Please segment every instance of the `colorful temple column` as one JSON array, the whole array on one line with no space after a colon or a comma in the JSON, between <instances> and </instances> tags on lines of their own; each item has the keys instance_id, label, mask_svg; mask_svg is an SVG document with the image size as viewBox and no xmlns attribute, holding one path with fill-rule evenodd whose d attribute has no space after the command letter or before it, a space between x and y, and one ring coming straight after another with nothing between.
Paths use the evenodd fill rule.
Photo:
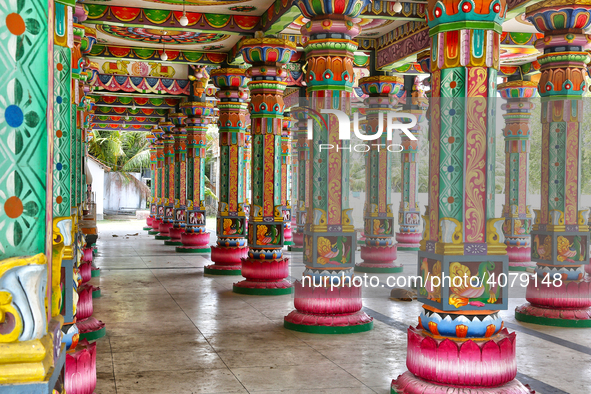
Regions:
<instances>
[{"instance_id":1,"label":"colorful temple column","mask_svg":"<svg viewBox=\"0 0 591 394\"><path fill-rule=\"evenodd\" d=\"M352 282L355 263L356 235L349 200L349 170L350 142L339 138L339 121L350 122L352 91L355 80L354 68L354 53L358 45L353 39L361 30L355 19L369 2L364 0L350 0L337 4L329 0L317 2L298 0L296 4L304 17L310 20L301 29L302 34L309 37L304 46L307 63L306 83L310 110L317 114L319 120L313 122L313 139L310 143L310 170L306 175L311 195L310 204L307 208L303 257L305 268L302 282L296 281L294 305L296 310L289 313L284 319L284 326L291 330L329 334L359 332L373 329L373 320L362 310L361 286L354 286Z\"/></svg>"},{"instance_id":2,"label":"colorful temple column","mask_svg":"<svg viewBox=\"0 0 591 394\"><path fill-rule=\"evenodd\" d=\"M205 267L205 274L241 275L241 259L247 257L248 250L246 237L247 233L247 215L248 211L246 193L248 179L245 168L250 163L247 158L250 154L247 144L247 135L245 131L247 106L247 95L245 91L247 84L246 70L234 68L222 68L211 71L211 77L215 86L220 89L216 94L218 98L219 118L220 177L218 189L217 245L211 247L211 259L215 264Z\"/></svg>"},{"instance_id":3,"label":"colorful temple column","mask_svg":"<svg viewBox=\"0 0 591 394\"><path fill-rule=\"evenodd\" d=\"M406 133L401 133L401 144L403 148L401 155L401 198L398 215L399 231L396 235L397 250L419 250L421 237L420 226L420 210L418 198L419 186L418 169L420 146L420 133L425 116L427 101L418 85L419 79L411 75L404 77L405 89L407 94L406 103L403 107L403 112L410 113L416 117L417 121L416 125L409 130L416 139L412 141Z\"/></svg>"},{"instance_id":4,"label":"colorful temple column","mask_svg":"<svg viewBox=\"0 0 591 394\"><path fill-rule=\"evenodd\" d=\"M306 174L310 171L309 154L309 143L307 139L307 110L302 106L295 108L292 112L296 125L293 138L294 144L293 152L294 154L294 184L293 191L295 198L295 203L293 206L292 218L295 218L295 232L292 225L292 237L294 244L289 247L289 250L293 252L303 252L304 235L306 219L306 208L309 204L310 200L310 196L307 178ZM305 100L305 98L300 97L301 102ZM300 103L305 106L307 103Z\"/></svg>"},{"instance_id":5,"label":"colorful temple column","mask_svg":"<svg viewBox=\"0 0 591 394\"><path fill-rule=\"evenodd\" d=\"M532 217L528 200L528 187L530 140L531 134L529 121L534 105L530 99L536 95L537 82L517 79L508 81L499 85L498 89L501 95L507 102L501 106L504 111L505 125L503 132L505 139L505 203L503 207L503 214L505 221L503 228L509 261L509 269L513 271L524 271L529 267L536 266L531 261L531 237Z\"/></svg>"},{"instance_id":6,"label":"colorful temple column","mask_svg":"<svg viewBox=\"0 0 591 394\"><path fill-rule=\"evenodd\" d=\"M181 110L188 117L184 120L187 131L187 205L185 230L181 236L182 246L177 246L176 251L182 253L210 253L209 241L210 233L206 230L205 193L205 178L206 134L209 121L208 117L214 113L213 103L206 101L205 91L210 76L204 68L199 68L196 72L193 90L196 101L181 103Z\"/></svg>"},{"instance_id":7,"label":"colorful temple column","mask_svg":"<svg viewBox=\"0 0 591 394\"><path fill-rule=\"evenodd\" d=\"M67 48L68 34L68 8L49 1L33 1L5 3L2 9L0 31L5 51L0 66L0 138L2 152L0 189L2 193L0 200L0 282L1 296L0 309L1 323L0 341L2 345L0 368L0 391L5 392L63 392L63 381L61 377L65 360L65 347L62 343L61 327L63 322L59 308L61 293L59 278L64 239L70 230L66 222L69 214L69 196L66 175L59 177L60 188L54 189L53 175L61 169L54 160L54 142L60 136L59 130L66 129L61 135L65 140L69 139L69 72ZM56 210L59 215L55 233L53 223L54 191L63 197ZM58 158L67 159L66 140L58 146Z\"/></svg>"},{"instance_id":8,"label":"colorful temple column","mask_svg":"<svg viewBox=\"0 0 591 394\"><path fill-rule=\"evenodd\" d=\"M366 184L364 211L364 224L365 244L361 246L361 257L363 261L355 265L355 271L374 273L394 273L402 271L402 265L395 263L397 255L397 248L394 242L394 217L391 201L391 177L392 153L389 148L392 143L386 132L387 126L387 113L394 111L393 107L397 101L394 95L403 90L403 78L394 76L371 76L359 80L359 86L369 97L365 100L367 121L365 134L370 135L381 133L380 137L371 141L365 160Z\"/></svg>"},{"instance_id":9,"label":"colorful temple column","mask_svg":"<svg viewBox=\"0 0 591 394\"><path fill-rule=\"evenodd\" d=\"M591 47L591 37L585 33L591 24L591 3L580 1L569 2L550 0L527 8L526 17L545 36L534 44L544 54L537 58L541 66L541 76L538 89L541 99L542 146L541 179L541 210L535 210L535 219L532 231L531 259L536 262L536 277L529 282L526 294L529 303L516 308L516 318L521 321L554 326L577 327L591 327L591 278L585 276L584 265L589 264L589 227L586 220L589 210L581 208L581 151L583 127L583 95L586 90L586 65L591 59L588 51Z\"/></svg>"},{"instance_id":10,"label":"colorful temple column","mask_svg":"<svg viewBox=\"0 0 591 394\"><path fill-rule=\"evenodd\" d=\"M175 125L171 122L159 122L159 128L165 132L161 137L163 145L162 189L162 201L163 215L162 222L159 227L159 234L154 237L158 240L170 241L170 229L172 228L174 219L174 192L175 178L174 147L175 143L173 130Z\"/></svg>"},{"instance_id":11,"label":"colorful temple column","mask_svg":"<svg viewBox=\"0 0 591 394\"><path fill-rule=\"evenodd\" d=\"M291 153L292 145L291 130L294 122L290 115L287 111L284 115L282 124L281 145L281 202L284 207L283 211L284 229L284 245L293 246L292 233L292 205L291 201L292 195L292 160Z\"/></svg>"},{"instance_id":12,"label":"colorful temple column","mask_svg":"<svg viewBox=\"0 0 591 394\"><path fill-rule=\"evenodd\" d=\"M418 269L421 279L417 286L419 300L424 304L418 326L408 328L407 361L408 371L392 382L392 394L460 392L467 393L530 393L530 389L515 379L517 373L515 333L509 333L504 327L499 311L508 308L508 287L498 277L508 275L508 259L502 231L503 219L495 219L495 160L497 72L499 63L501 25L505 17L506 5L504 1L450 2L429 2L427 14L431 44L430 68L431 72L429 202L428 210L424 216L424 229L418 259Z\"/></svg>"},{"instance_id":13,"label":"colorful temple column","mask_svg":"<svg viewBox=\"0 0 591 394\"><path fill-rule=\"evenodd\" d=\"M155 231L155 225L154 220L156 219L157 209L157 192L159 187L158 184L159 181L157 167L158 169L157 150L156 145L157 137L153 132L146 137L151 141L150 150L150 159L151 181L150 187L151 191L150 213L146 221L147 226L143 229L148 231L148 234L153 235L157 234L158 231Z\"/></svg>"},{"instance_id":14,"label":"colorful temple column","mask_svg":"<svg viewBox=\"0 0 591 394\"><path fill-rule=\"evenodd\" d=\"M174 197L173 226L169 229L170 240L165 241L165 245L176 246L182 246L181 235L185 228L186 220L186 196L187 174L186 168L187 154L187 133L185 128L183 122L186 117L183 113L174 113L169 115L169 118L174 125L173 131L174 145Z\"/></svg>"},{"instance_id":15,"label":"colorful temple column","mask_svg":"<svg viewBox=\"0 0 591 394\"><path fill-rule=\"evenodd\" d=\"M164 207L163 203L164 181L163 177L164 173L164 146L162 138L164 131L158 127L154 127L151 132L156 138L154 142L156 154L155 178L157 181L155 185L155 211L156 209L155 217L152 222L152 226L153 230L148 233L157 236L160 232L160 226L163 222L164 218Z\"/></svg>"},{"instance_id":16,"label":"colorful temple column","mask_svg":"<svg viewBox=\"0 0 591 394\"><path fill-rule=\"evenodd\" d=\"M246 75L252 79L248 84L250 91L251 101L249 106L251 122L252 148L251 158L251 186L252 184L250 215L248 222L248 257L242 260L242 276L247 279L234 284L233 291L240 294L268 295L291 294L293 285L285 279L289 274L289 260L284 257L282 249L284 244L283 206L281 202L281 137L284 108L283 95L287 83L282 80L287 76L283 66L289 61L297 46L291 41L273 38L243 39L241 50L245 61L251 65Z\"/></svg>"}]
</instances>

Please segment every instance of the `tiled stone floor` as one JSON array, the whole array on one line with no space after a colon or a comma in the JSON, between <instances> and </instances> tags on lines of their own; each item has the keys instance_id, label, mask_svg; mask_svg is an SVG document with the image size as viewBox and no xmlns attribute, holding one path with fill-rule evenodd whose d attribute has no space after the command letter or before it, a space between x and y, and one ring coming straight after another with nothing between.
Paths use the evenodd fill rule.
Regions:
<instances>
[{"instance_id":1,"label":"tiled stone floor","mask_svg":"<svg viewBox=\"0 0 591 394\"><path fill-rule=\"evenodd\" d=\"M100 278L94 278L92 283L101 287L102 297L94 300L94 316L106 323L107 336L98 342L97 369L98 379L97 394L200 393L388 393L391 380L405 371L406 343L405 327L416 324L420 306L419 302L403 303L390 300L388 287L364 290L364 303L368 313L376 318L373 330L367 333L333 336L299 333L283 329L283 317L293 309L292 296L261 297L237 295L232 292L232 284L240 278L203 276L203 267L209 263L205 255L181 255L141 230L145 222L133 221L99 222L98 254L94 263L103 270ZM513 316L514 307L524 302L524 292L513 291L508 312L502 312L507 325L517 332L519 378L543 394L591 394L591 329L564 329L517 323ZM416 252L399 252L398 260L404 264L406 276L416 272ZM293 259L290 276L297 278L303 270L302 260ZM380 275L380 282L385 284L386 276Z\"/></svg>"}]
</instances>

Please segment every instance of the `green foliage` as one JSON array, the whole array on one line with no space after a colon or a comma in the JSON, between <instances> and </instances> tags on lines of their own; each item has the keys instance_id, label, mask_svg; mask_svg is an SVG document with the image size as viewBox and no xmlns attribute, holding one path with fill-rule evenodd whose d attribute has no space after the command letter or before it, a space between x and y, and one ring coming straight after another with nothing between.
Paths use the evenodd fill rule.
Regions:
<instances>
[{"instance_id":1,"label":"green foliage","mask_svg":"<svg viewBox=\"0 0 591 394\"><path fill-rule=\"evenodd\" d=\"M139 172L143 169L149 168L150 164L150 143L146 138L147 132L140 131L122 132L118 130L106 131L101 131L95 130L91 139L88 144L88 152L96 159L116 172Z\"/></svg>"}]
</instances>

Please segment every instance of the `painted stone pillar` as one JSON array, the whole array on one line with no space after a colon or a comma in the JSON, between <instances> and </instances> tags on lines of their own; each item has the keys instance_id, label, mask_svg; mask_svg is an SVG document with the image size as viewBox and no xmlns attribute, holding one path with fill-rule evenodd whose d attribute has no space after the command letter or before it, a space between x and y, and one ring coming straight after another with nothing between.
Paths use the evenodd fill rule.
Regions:
<instances>
[{"instance_id":1,"label":"painted stone pillar","mask_svg":"<svg viewBox=\"0 0 591 394\"><path fill-rule=\"evenodd\" d=\"M413 114L417 120L417 124L409 130L417 139L412 141L405 133L401 133L401 144L403 148L401 155L401 200L398 215L399 231L396 235L397 246L397 250L419 250L421 237L420 228L420 210L418 198L419 184L418 173L419 168L420 138L421 124L425 118L425 113L427 105L427 100L422 92L418 87L418 78L411 76L405 76L405 85L407 93L406 103L403 107L403 112L407 112Z\"/></svg>"},{"instance_id":2,"label":"painted stone pillar","mask_svg":"<svg viewBox=\"0 0 591 394\"><path fill-rule=\"evenodd\" d=\"M283 211L284 231L284 245L293 246L292 233L292 208L291 204L292 186L292 162L291 151L292 147L291 136L291 129L294 122L289 113L285 112L282 123L281 146L281 202L284 207Z\"/></svg>"},{"instance_id":3,"label":"painted stone pillar","mask_svg":"<svg viewBox=\"0 0 591 394\"><path fill-rule=\"evenodd\" d=\"M170 240L164 242L165 245L178 246L182 245L181 240L181 235L185 228L186 218L186 195L187 173L186 169L187 153L187 133L184 124L185 115L181 113L169 114L169 118L174 125L173 131L174 145L174 195L173 226L169 229Z\"/></svg>"},{"instance_id":4,"label":"painted stone pillar","mask_svg":"<svg viewBox=\"0 0 591 394\"><path fill-rule=\"evenodd\" d=\"M506 5L504 1L481 0L475 3L441 2L429 1L427 18L431 40L430 158L429 208L424 217L424 230L418 257L418 270L422 280L417 281L418 299L424 304L418 326L408 328L407 361L408 371L392 382L392 392L397 394L458 392L467 393L530 393L530 389L515 380L517 371L515 334L505 330L499 311L507 308L508 292L507 285L494 279L508 274L508 259L502 231L503 218L494 219L495 209L496 82L499 65L501 25L505 17Z\"/></svg>"},{"instance_id":5,"label":"painted stone pillar","mask_svg":"<svg viewBox=\"0 0 591 394\"><path fill-rule=\"evenodd\" d=\"M506 125L503 130L505 139L505 203L503 207L503 215L505 219L503 229L509 262L509 269L513 271L525 271L527 267L536 266L531 261L531 236L532 216L527 201L529 192L528 187L530 140L531 134L529 121L534 104L529 100L536 95L537 82L522 80L511 80L498 86L501 96L508 101L501 108L506 111L504 115Z\"/></svg>"},{"instance_id":6,"label":"painted stone pillar","mask_svg":"<svg viewBox=\"0 0 591 394\"><path fill-rule=\"evenodd\" d=\"M207 117L213 113L213 104L204 100L197 102L187 102L181 104L181 109L186 116L185 123L187 131L187 199L186 222L185 230L181 235L182 246L177 246L176 251L180 253L210 253L209 233L206 229L205 198L205 184L204 177L206 150L206 134L209 121Z\"/></svg>"},{"instance_id":7,"label":"painted stone pillar","mask_svg":"<svg viewBox=\"0 0 591 394\"><path fill-rule=\"evenodd\" d=\"M293 139L295 148L292 148L295 153L294 166L297 162L297 169L294 173L295 177L294 182L295 206L295 210L292 215L296 222L295 232L292 225L292 236L294 244L288 249L293 252L303 252L304 235L306 219L306 208L310 202L310 197L307 174L310 170L309 153L309 142L307 139L307 110L302 107L298 107L291 112L296 121L296 126Z\"/></svg>"},{"instance_id":8,"label":"painted stone pillar","mask_svg":"<svg viewBox=\"0 0 591 394\"><path fill-rule=\"evenodd\" d=\"M353 39L361 31L354 19L369 2L364 0L349 0L337 4L328 0L316 2L299 0L295 2L309 22L302 27L302 34L310 38L304 45L308 65L306 79L310 111L316 111L320 121L313 123L313 137L310 143L310 172L306 174L309 181L311 197L310 204L307 208L303 258L305 266L303 282L295 282L294 310L284 318L284 326L291 330L331 334L367 331L373 328L373 320L362 310L361 286L354 286L351 281L355 264L356 236L349 200L349 165L350 147L349 140L340 140L338 113L321 114L321 110L340 111L346 115L344 121L349 121L354 81L354 52L358 45ZM331 287L337 281L341 281L340 286Z\"/></svg>"},{"instance_id":9,"label":"painted stone pillar","mask_svg":"<svg viewBox=\"0 0 591 394\"><path fill-rule=\"evenodd\" d=\"M147 139L149 139L151 143L150 148L150 158L151 180L151 193L150 214L147 220L147 227L144 227L144 230L148 230L148 234L153 235L157 234L158 232L155 228L154 220L156 219L157 207L158 174L157 167L158 160L157 159L157 151L156 144L157 136L152 133L148 135Z\"/></svg>"},{"instance_id":10,"label":"painted stone pillar","mask_svg":"<svg viewBox=\"0 0 591 394\"><path fill-rule=\"evenodd\" d=\"M366 134L373 135L382 129L382 133L379 138L368 143L370 147L365 160L366 182L364 213L364 225L365 243L361 248L361 257L362 261L355 266L355 271L374 273L393 273L402 271L402 265L395 263L397 255L397 249L394 243L394 218L391 201L391 176L392 154L388 148L392 143L385 132L387 127L387 113L393 111L393 107L397 101L394 95L403 89L403 78L394 76L373 76L360 79L359 86L369 97L365 100L367 120Z\"/></svg>"},{"instance_id":11,"label":"painted stone pillar","mask_svg":"<svg viewBox=\"0 0 591 394\"><path fill-rule=\"evenodd\" d=\"M164 212L162 222L159 227L159 233L154 239L168 241L170 238L170 230L173 226L174 214L174 191L175 177L174 154L174 146L175 144L173 130L174 126L172 122L160 122L159 126L164 132L161 138L163 145L163 154L164 158L162 170L162 205Z\"/></svg>"},{"instance_id":12,"label":"painted stone pillar","mask_svg":"<svg viewBox=\"0 0 591 394\"><path fill-rule=\"evenodd\" d=\"M286 40L273 38L254 38L242 40L242 53L245 61L252 66L246 71L251 80L248 84L250 91L251 101L249 106L251 121L252 149L251 175L252 179L251 206L248 224L248 257L242 260L242 276L247 279L234 284L233 291L240 294L269 295L291 294L293 285L285 279L289 274L289 261L283 255L284 236L283 213L284 207L281 203L281 138L284 107L283 96L286 84L283 80L287 73L283 67L290 59L296 48L295 43Z\"/></svg>"},{"instance_id":13,"label":"painted stone pillar","mask_svg":"<svg viewBox=\"0 0 591 394\"><path fill-rule=\"evenodd\" d=\"M589 171L581 168L581 151L583 127L583 94L586 90L585 68L591 57L587 51L591 48L591 36L584 33L591 24L591 4L577 1L568 2L551 0L526 8L526 16L545 37L535 42L536 48L545 53L539 57L541 76L538 87L541 98L542 149L541 178L541 210L534 210L535 220L532 229L531 259L536 262L536 276L529 282L526 294L529 303L516 308L516 319L526 322L545 325L571 327L591 327L591 278L585 278L584 265L589 264L589 227L586 221L588 209L581 210L581 171Z\"/></svg>"},{"instance_id":14,"label":"painted stone pillar","mask_svg":"<svg viewBox=\"0 0 591 394\"><path fill-rule=\"evenodd\" d=\"M246 158L249 154L246 144L247 136L245 132L247 107L245 87L247 83L246 70L233 68L212 69L211 76L214 85L220 89L216 94L218 98L219 118L218 124L219 128L220 161L218 190L217 245L211 248L211 259L215 264L205 267L205 274L230 275L241 275L241 259L247 257L248 250L246 237L247 233L247 202L245 194L247 178L245 168L248 164Z\"/></svg>"},{"instance_id":15,"label":"painted stone pillar","mask_svg":"<svg viewBox=\"0 0 591 394\"><path fill-rule=\"evenodd\" d=\"M62 250L63 234L53 232L54 174L58 167L54 160L54 141L57 136L55 126L66 127L70 119L54 118L65 116L60 106L67 107L70 103L67 97L59 97L70 92L66 80L69 69L67 65L60 71L54 61L54 39L59 39L59 27L54 24L57 15L53 2L32 0L25 2L5 2L0 13L0 35L5 49L0 67L0 126L0 142L2 146L0 214L0 288L3 294L0 309L2 317L2 360L0 364L1 392L19 392L19 387L11 384L31 384L25 390L41 390L42 383L62 374L65 355L61 345L63 319L53 307L59 300L59 282L54 282L52 274L61 270L59 255ZM67 177L62 177L57 182L67 182ZM69 216L66 203L62 210ZM64 189L63 203L67 199ZM63 17L61 28L65 29Z\"/></svg>"},{"instance_id":16,"label":"painted stone pillar","mask_svg":"<svg viewBox=\"0 0 591 394\"><path fill-rule=\"evenodd\" d=\"M156 235L160 233L160 227L163 222L164 218L163 192L164 188L163 174L164 164L164 146L162 138L164 132L162 129L155 127L152 131L152 133L156 138L154 142L155 146L157 163L156 164L155 176L157 180L155 194L155 205L156 213L152 223L153 231L149 234Z\"/></svg>"}]
</instances>

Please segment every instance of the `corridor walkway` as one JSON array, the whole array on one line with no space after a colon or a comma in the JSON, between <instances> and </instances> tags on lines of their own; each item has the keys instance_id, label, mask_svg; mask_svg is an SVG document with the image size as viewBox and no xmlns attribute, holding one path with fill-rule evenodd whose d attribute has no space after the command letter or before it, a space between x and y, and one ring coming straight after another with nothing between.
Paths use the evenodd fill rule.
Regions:
<instances>
[{"instance_id":1,"label":"corridor walkway","mask_svg":"<svg viewBox=\"0 0 591 394\"><path fill-rule=\"evenodd\" d=\"M370 332L350 335L330 336L293 332L283 328L283 317L294 309L292 296L261 297L236 295L232 291L232 283L238 281L237 277L204 277L203 266L210 263L202 256L180 255L142 230L144 221L99 222L98 255L94 262L102 269L101 278L93 278L93 284L101 286L102 297L94 300L94 316L106 323L107 336L98 342L97 354L98 394L203 393L389 393L391 380L406 371L406 327L417 324L420 304L390 301L388 288L366 289L364 293L365 312L374 317L374 329ZM517 331L518 379L543 394L587 394L591 392L591 343L588 330L553 328L517 323L513 316L514 307L524 302L523 293L510 299L509 311L502 312L507 329ZM404 263L406 276L416 272L416 252L399 252L398 260ZM301 261L291 261L291 277L298 278L304 269ZM385 284L386 276L380 274L380 283Z\"/></svg>"}]
</instances>

